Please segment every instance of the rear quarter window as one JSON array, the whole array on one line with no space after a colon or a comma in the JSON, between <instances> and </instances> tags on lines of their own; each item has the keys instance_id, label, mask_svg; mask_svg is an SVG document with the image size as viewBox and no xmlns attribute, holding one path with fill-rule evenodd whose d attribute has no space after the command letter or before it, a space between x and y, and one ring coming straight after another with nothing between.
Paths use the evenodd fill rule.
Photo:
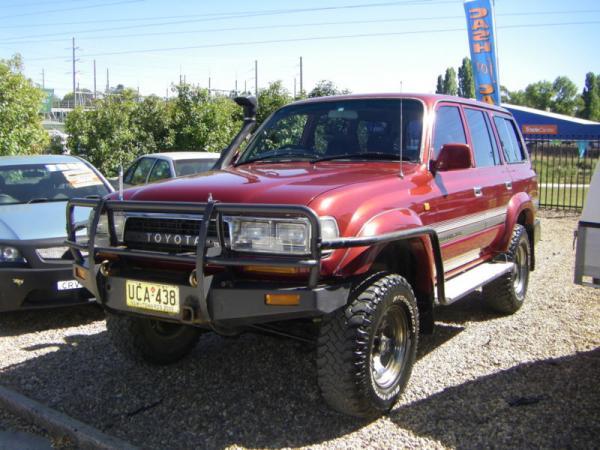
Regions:
<instances>
[{"instance_id":1,"label":"rear quarter window","mask_svg":"<svg viewBox=\"0 0 600 450\"><path fill-rule=\"evenodd\" d=\"M526 160L526 155L514 123L511 119L500 116L495 116L494 120L500 139L503 153L508 163L514 163Z\"/></svg>"}]
</instances>

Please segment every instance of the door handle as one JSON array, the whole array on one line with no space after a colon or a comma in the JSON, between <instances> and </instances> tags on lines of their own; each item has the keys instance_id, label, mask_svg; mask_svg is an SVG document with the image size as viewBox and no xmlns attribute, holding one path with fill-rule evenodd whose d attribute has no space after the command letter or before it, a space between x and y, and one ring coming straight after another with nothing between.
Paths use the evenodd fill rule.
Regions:
<instances>
[{"instance_id":1,"label":"door handle","mask_svg":"<svg viewBox=\"0 0 600 450\"><path fill-rule=\"evenodd\" d=\"M476 197L481 197L483 195L481 187L474 187L474 193Z\"/></svg>"},{"instance_id":2,"label":"door handle","mask_svg":"<svg viewBox=\"0 0 600 450\"><path fill-rule=\"evenodd\" d=\"M512 190L512 182L510 181L506 181L505 184L507 190Z\"/></svg>"}]
</instances>

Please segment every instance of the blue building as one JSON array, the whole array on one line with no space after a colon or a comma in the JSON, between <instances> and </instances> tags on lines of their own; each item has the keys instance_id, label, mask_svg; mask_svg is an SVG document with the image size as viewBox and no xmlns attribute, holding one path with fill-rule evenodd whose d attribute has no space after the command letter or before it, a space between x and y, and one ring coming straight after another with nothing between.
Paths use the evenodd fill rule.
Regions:
<instances>
[{"instance_id":1,"label":"blue building","mask_svg":"<svg viewBox=\"0 0 600 450\"><path fill-rule=\"evenodd\" d=\"M501 105L512 113L520 127L525 139L533 135L537 137L542 135L547 136L553 139L567 139L571 140L584 139L596 140L600 139L600 123L555 113L535 109L527 107L507 104Z\"/></svg>"}]
</instances>

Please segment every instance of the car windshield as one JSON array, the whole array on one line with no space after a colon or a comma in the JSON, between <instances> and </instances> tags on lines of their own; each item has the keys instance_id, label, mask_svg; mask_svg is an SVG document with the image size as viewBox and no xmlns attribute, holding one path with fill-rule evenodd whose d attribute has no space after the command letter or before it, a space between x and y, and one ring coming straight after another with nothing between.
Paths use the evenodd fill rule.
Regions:
<instances>
[{"instance_id":1,"label":"car windshield","mask_svg":"<svg viewBox=\"0 0 600 450\"><path fill-rule=\"evenodd\" d=\"M73 163L43 164L27 164L7 166L0 166L0 204L18 204L57 201L66 201L71 198L78 197L103 196L110 192L98 176L88 166L81 162Z\"/></svg>"},{"instance_id":2,"label":"car windshield","mask_svg":"<svg viewBox=\"0 0 600 450\"><path fill-rule=\"evenodd\" d=\"M175 160L174 163L176 176L180 176L189 175L197 173L204 172L212 169L218 158L217 154L214 159L199 159L179 160Z\"/></svg>"},{"instance_id":3,"label":"car windshield","mask_svg":"<svg viewBox=\"0 0 600 450\"><path fill-rule=\"evenodd\" d=\"M420 157L423 115L423 105L415 100L401 99L368 99L364 100L344 100L292 105L276 112L266 124L260 128L237 161L237 165L253 162L269 162L347 160L351 161L380 160L399 161L401 152L404 160L418 162Z\"/></svg>"}]
</instances>

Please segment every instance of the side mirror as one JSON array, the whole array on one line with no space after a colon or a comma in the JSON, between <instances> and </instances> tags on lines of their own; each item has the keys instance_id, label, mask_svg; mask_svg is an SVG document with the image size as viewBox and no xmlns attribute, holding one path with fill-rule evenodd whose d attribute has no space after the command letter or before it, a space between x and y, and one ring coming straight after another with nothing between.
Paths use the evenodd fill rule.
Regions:
<instances>
[{"instance_id":1,"label":"side mirror","mask_svg":"<svg viewBox=\"0 0 600 450\"><path fill-rule=\"evenodd\" d=\"M460 143L448 143L443 146L440 151L436 160L432 160L430 163L430 171L435 175L436 172L440 172L458 170L470 168L473 166L470 148L469 145Z\"/></svg>"}]
</instances>

